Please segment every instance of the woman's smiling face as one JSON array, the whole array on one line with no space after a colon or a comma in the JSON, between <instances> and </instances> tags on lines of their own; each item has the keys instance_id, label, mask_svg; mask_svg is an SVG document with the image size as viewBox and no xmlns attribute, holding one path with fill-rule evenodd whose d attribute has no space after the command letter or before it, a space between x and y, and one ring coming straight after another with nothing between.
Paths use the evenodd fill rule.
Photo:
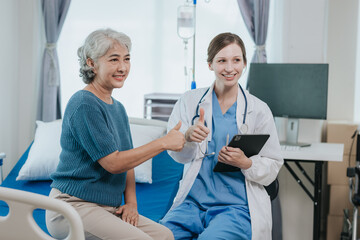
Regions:
<instances>
[{"instance_id":1,"label":"woman's smiling face","mask_svg":"<svg viewBox=\"0 0 360 240\"><path fill-rule=\"evenodd\" d=\"M243 53L239 45L235 43L232 43L219 51L215 56L213 60L209 65L210 70L214 71L216 78L216 82L219 84L230 87L237 83L246 65L245 65L243 57Z\"/></svg>"},{"instance_id":2,"label":"woman's smiling face","mask_svg":"<svg viewBox=\"0 0 360 240\"><path fill-rule=\"evenodd\" d=\"M124 84L124 82L127 77L129 73L131 64L130 63L130 55L128 49L124 46L123 46L118 43L114 43L113 47L108 50L105 55L101 57L93 64L94 70L93 70L96 75L93 82L96 82L106 89L111 90L115 88L121 88Z\"/></svg>"}]
</instances>

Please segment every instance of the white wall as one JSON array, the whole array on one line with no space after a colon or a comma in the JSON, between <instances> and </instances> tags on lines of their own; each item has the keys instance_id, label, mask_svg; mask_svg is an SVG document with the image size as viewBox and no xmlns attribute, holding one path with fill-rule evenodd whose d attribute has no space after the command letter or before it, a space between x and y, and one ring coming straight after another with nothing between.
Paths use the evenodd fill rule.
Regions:
<instances>
[{"instance_id":1,"label":"white wall","mask_svg":"<svg viewBox=\"0 0 360 240\"><path fill-rule=\"evenodd\" d=\"M35 127L36 85L39 63L39 54L40 50L38 42L41 40L40 5L40 1L16 0L0 0L0 26L2 30L0 41L0 53L1 51L0 66L2 75L0 79L1 86L0 99L0 152L4 152L8 155L4 162L3 170L5 177L32 141Z\"/></svg>"},{"instance_id":2,"label":"white wall","mask_svg":"<svg viewBox=\"0 0 360 240\"><path fill-rule=\"evenodd\" d=\"M37 94L39 86L38 81L40 76L41 64L43 53L43 49L45 45L45 38L43 30L43 23L41 13L41 8L40 1L34 0L18 0L20 7L17 8L17 16L23 16L19 18L18 31L18 38L19 42L18 49L19 66L18 77L18 86L14 95L18 97L18 139L19 153L23 152L32 140L34 132L37 107Z\"/></svg>"},{"instance_id":3,"label":"white wall","mask_svg":"<svg viewBox=\"0 0 360 240\"><path fill-rule=\"evenodd\" d=\"M18 134L17 126L18 112L18 97L16 93L18 85L18 74L19 64L15 64L19 61L18 54L18 33L17 29L18 23L16 16L18 6L17 2L9 0L6 1L2 0L0 10L0 24L4 25L2 28L2 37L0 39L0 53L1 51L0 66L2 75L0 79L1 83L0 104L0 151L4 152L8 155L8 159L13 162L17 160L18 154L17 136ZM13 165L6 162L4 164L4 173L6 174Z\"/></svg>"},{"instance_id":4,"label":"white wall","mask_svg":"<svg viewBox=\"0 0 360 240\"><path fill-rule=\"evenodd\" d=\"M357 27L358 25L357 33L357 37L356 54L357 52L356 61L356 67L355 88L354 88L356 95L355 93L354 108L354 121L356 122L360 122L360 77L360 43L359 45L360 39L360 19L358 19L358 22ZM360 18L360 5L359 3L358 10L358 18Z\"/></svg>"},{"instance_id":5,"label":"white wall","mask_svg":"<svg viewBox=\"0 0 360 240\"><path fill-rule=\"evenodd\" d=\"M329 5L328 32L327 37L328 41L327 48L327 58L330 67L329 78L329 106L328 118L334 120L347 120L351 121L354 119L356 68L357 45L359 44L358 33L359 4L358 0L350 0L344 1L330 0Z\"/></svg>"}]
</instances>

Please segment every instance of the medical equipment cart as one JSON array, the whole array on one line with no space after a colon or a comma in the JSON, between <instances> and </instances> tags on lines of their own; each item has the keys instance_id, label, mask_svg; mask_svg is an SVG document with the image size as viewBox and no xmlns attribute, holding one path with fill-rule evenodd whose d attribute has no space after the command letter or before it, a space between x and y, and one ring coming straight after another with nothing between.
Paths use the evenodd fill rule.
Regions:
<instances>
[{"instance_id":1,"label":"medical equipment cart","mask_svg":"<svg viewBox=\"0 0 360 240\"><path fill-rule=\"evenodd\" d=\"M155 119L160 120L167 121L177 100L180 98L181 94L169 93L152 93L148 94L144 94L144 118L149 119Z\"/></svg>"}]
</instances>

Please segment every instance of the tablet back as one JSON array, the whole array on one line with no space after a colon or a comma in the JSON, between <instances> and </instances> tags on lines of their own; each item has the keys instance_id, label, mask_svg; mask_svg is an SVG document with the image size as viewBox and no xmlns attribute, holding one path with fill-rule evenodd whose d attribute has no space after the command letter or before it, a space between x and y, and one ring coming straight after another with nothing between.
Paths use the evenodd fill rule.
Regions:
<instances>
[{"instance_id":1,"label":"tablet back","mask_svg":"<svg viewBox=\"0 0 360 240\"><path fill-rule=\"evenodd\" d=\"M241 149L247 157L250 157L258 154L270 136L269 134L251 134L241 135L239 134L234 136L228 146ZM220 162L217 162L213 170L215 172L229 172L240 171L240 169L236 167Z\"/></svg>"},{"instance_id":2,"label":"tablet back","mask_svg":"<svg viewBox=\"0 0 360 240\"><path fill-rule=\"evenodd\" d=\"M244 153L247 157L250 157L258 154L268 139L270 135L268 134L249 134L245 135L235 135L229 144L230 147L240 148Z\"/></svg>"}]
</instances>

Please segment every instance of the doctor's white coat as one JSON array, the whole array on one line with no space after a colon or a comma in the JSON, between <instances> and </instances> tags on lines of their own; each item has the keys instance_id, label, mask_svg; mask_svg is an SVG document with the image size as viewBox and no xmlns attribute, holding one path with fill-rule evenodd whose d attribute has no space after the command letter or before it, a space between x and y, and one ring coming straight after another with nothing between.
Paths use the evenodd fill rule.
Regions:
<instances>
[{"instance_id":1,"label":"doctor's white coat","mask_svg":"<svg viewBox=\"0 0 360 240\"><path fill-rule=\"evenodd\" d=\"M252 240L271 240L272 219L270 198L263 186L267 186L275 180L283 163L279 142L275 125L272 114L267 104L257 98L244 90L248 101L246 121L248 128L247 134L270 134L270 137L259 154L251 157L252 165L249 169L242 170L246 180L246 185L248 202L251 220L252 236ZM199 104L199 101L208 88L204 88L188 91L182 96L175 105L168 122L168 132L181 120L182 123L180 131L185 134L186 130L192 125L192 120L196 113L197 104L205 110L205 120L209 129L212 130L212 95L214 83L210 88ZM199 150L198 143L192 142L186 142L184 149L180 152L169 151L170 156L177 162L185 164L183 176L180 186L171 209L175 208L182 203L188 194L199 172L202 162L202 155ZM244 97L239 87L238 91L237 102L236 119L239 133L241 133L240 128L243 122L243 115L245 107ZM200 146L203 152L205 152L205 141L203 141ZM207 139L212 138L211 131Z\"/></svg>"}]
</instances>

